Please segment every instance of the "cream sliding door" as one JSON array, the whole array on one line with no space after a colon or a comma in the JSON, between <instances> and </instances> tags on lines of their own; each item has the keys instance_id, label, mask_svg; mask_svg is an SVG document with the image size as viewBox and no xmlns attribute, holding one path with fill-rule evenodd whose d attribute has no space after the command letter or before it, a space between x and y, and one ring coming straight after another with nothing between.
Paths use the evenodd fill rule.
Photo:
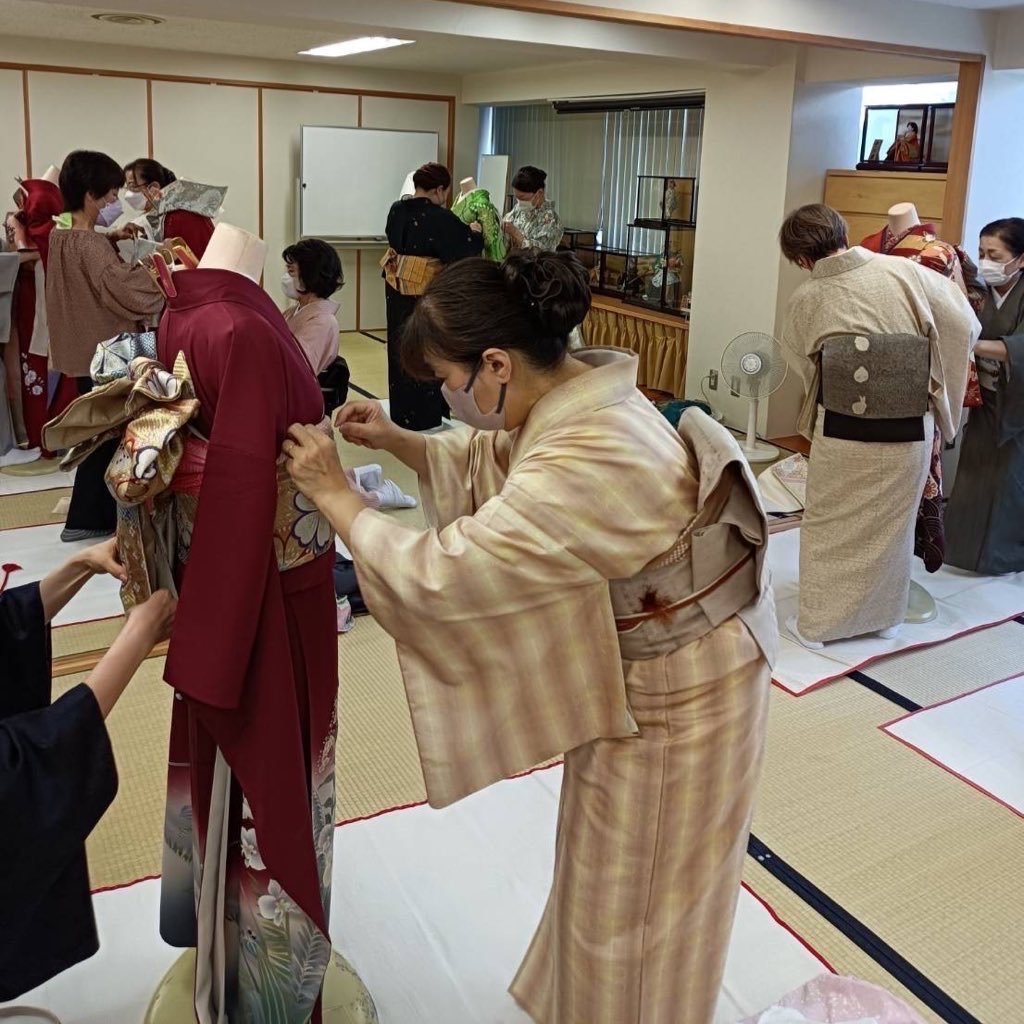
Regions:
<instances>
[{"instance_id":1,"label":"cream sliding door","mask_svg":"<svg viewBox=\"0 0 1024 1024\"><path fill-rule=\"evenodd\" d=\"M264 236L269 248L268 269L265 286L277 302L282 305L287 301L280 288L279 279L283 269L280 259L281 251L297 239L296 209L298 180L300 169L300 128L304 125L350 127L358 125L358 98L353 95L316 93L267 89L263 93L264 138L263 147L264 175ZM347 285L334 299L340 303L338 318L342 331L356 330L356 298L359 287L356 253L353 249L339 249Z\"/></svg>"},{"instance_id":2,"label":"cream sliding door","mask_svg":"<svg viewBox=\"0 0 1024 1024\"><path fill-rule=\"evenodd\" d=\"M77 148L105 152L121 164L148 154L146 82L140 79L120 78L35 71L28 73L33 175L41 176L50 164L60 166L68 153Z\"/></svg>"},{"instance_id":3,"label":"cream sliding door","mask_svg":"<svg viewBox=\"0 0 1024 1024\"><path fill-rule=\"evenodd\" d=\"M29 174L26 165L22 72L10 70L0 70L0 198L4 204L3 210L10 209L10 200L16 186L13 180L14 176L25 177Z\"/></svg>"},{"instance_id":4,"label":"cream sliding door","mask_svg":"<svg viewBox=\"0 0 1024 1024\"><path fill-rule=\"evenodd\" d=\"M180 177L210 185L227 185L228 189L222 220L259 234L258 90L253 88L153 81L153 113L154 157Z\"/></svg>"}]
</instances>

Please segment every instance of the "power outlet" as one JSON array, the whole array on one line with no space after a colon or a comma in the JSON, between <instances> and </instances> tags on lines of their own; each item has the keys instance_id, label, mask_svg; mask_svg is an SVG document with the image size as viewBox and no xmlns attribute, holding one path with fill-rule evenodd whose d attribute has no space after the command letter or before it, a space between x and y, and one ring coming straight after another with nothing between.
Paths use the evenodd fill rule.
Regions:
<instances>
[{"instance_id":1,"label":"power outlet","mask_svg":"<svg viewBox=\"0 0 1024 1024\"><path fill-rule=\"evenodd\" d=\"M710 390L718 390L719 376L718 370L709 370L708 379L708 386Z\"/></svg>"}]
</instances>

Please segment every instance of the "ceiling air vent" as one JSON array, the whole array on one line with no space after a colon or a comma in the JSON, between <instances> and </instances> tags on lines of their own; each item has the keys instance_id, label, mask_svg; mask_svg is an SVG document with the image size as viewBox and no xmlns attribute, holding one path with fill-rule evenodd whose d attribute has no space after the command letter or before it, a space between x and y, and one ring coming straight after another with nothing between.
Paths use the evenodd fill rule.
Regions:
<instances>
[{"instance_id":1,"label":"ceiling air vent","mask_svg":"<svg viewBox=\"0 0 1024 1024\"><path fill-rule=\"evenodd\" d=\"M151 15L113 12L115 13L98 13L91 16L96 21L123 26L137 27L142 26L154 26L163 24L165 19Z\"/></svg>"}]
</instances>

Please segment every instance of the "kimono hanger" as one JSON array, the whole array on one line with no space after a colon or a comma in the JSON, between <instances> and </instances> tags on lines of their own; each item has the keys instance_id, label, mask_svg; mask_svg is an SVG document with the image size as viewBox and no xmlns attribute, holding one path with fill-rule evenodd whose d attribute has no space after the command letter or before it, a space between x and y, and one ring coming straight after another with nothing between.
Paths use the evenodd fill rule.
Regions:
<instances>
[{"instance_id":1,"label":"kimono hanger","mask_svg":"<svg viewBox=\"0 0 1024 1024\"><path fill-rule=\"evenodd\" d=\"M142 263L167 299L177 297L177 290L173 282L171 267L174 257L163 249L152 252Z\"/></svg>"},{"instance_id":2,"label":"kimono hanger","mask_svg":"<svg viewBox=\"0 0 1024 1024\"><path fill-rule=\"evenodd\" d=\"M185 241L180 238L173 238L167 244L169 245L174 258L175 262L181 265L184 269L193 270L198 268L199 260Z\"/></svg>"}]
</instances>

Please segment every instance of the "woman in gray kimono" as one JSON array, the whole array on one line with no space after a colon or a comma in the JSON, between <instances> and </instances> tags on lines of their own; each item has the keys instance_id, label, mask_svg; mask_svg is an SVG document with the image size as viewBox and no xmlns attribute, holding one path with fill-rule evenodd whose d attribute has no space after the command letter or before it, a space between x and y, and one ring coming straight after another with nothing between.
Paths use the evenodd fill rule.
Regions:
<instances>
[{"instance_id":1,"label":"woman in gray kimono","mask_svg":"<svg viewBox=\"0 0 1024 1024\"><path fill-rule=\"evenodd\" d=\"M1024 218L1007 218L989 224L981 231L979 269L990 290L980 316L983 332L975 352L983 405L971 410L965 433L954 488L946 510L947 564L985 574L1005 574L1024 570L1024 397Z\"/></svg>"}]
</instances>

